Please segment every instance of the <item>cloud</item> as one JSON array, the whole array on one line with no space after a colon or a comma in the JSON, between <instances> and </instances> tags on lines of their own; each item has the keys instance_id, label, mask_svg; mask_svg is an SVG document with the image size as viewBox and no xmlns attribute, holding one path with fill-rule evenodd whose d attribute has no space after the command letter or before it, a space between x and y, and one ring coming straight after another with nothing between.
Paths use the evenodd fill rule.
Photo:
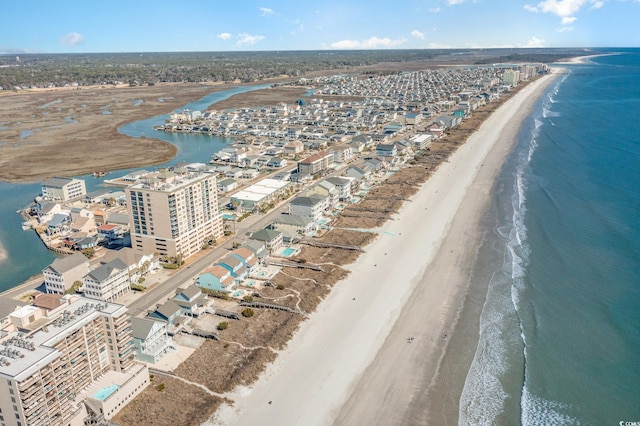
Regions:
<instances>
[{"instance_id":1,"label":"cloud","mask_svg":"<svg viewBox=\"0 0 640 426\"><path fill-rule=\"evenodd\" d=\"M259 9L261 13L261 16L268 17L272 16L274 13L274 11L272 9L264 7L260 7Z\"/></svg>"},{"instance_id":2,"label":"cloud","mask_svg":"<svg viewBox=\"0 0 640 426\"><path fill-rule=\"evenodd\" d=\"M84 42L84 38L85 37L80 34L73 32L69 33L68 33L60 38L59 40L62 45L69 46L73 46L81 44L85 43Z\"/></svg>"},{"instance_id":3,"label":"cloud","mask_svg":"<svg viewBox=\"0 0 640 426\"><path fill-rule=\"evenodd\" d=\"M465 2L465 0L447 0L448 5L453 6L451 5L461 4Z\"/></svg>"},{"instance_id":4,"label":"cloud","mask_svg":"<svg viewBox=\"0 0 640 426\"><path fill-rule=\"evenodd\" d=\"M555 30L560 33L561 33L569 31L573 31L574 28L570 26L565 26Z\"/></svg>"},{"instance_id":5,"label":"cloud","mask_svg":"<svg viewBox=\"0 0 640 426\"><path fill-rule=\"evenodd\" d=\"M545 40L537 38L538 37L533 36L526 45L522 46L528 48L537 48L544 47Z\"/></svg>"},{"instance_id":6,"label":"cloud","mask_svg":"<svg viewBox=\"0 0 640 426\"><path fill-rule=\"evenodd\" d=\"M413 30L411 33L412 36L416 38L418 38L424 40L425 38L425 37L424 33L417 30Z\"/></svg>"},{"instance_id":7,"label":"cloud","mask_svg":"<svg viewBox=\"0 0 640 426\"><path fill-rule=\"evenodd\" d=\"M590 4L592 9L600 9L605 3L601 0L545 0L534 6L527 4L524 6L525 10L532 12L550 13L562 18L567 17L571 17L577 13L583 7Z\"/></svg>"},{"instance_id":8,"label":"cloud","mask_svg":"<svg viewBox=\"0 0 640 426\"><path fill-rule=\"evenodd\" d=\"M569 25L576 21L578 19L575 17L563 17L562 20L562 25Z\"/></svg>"},{"instance_id":9,"label":"cloud","mask_svg":"<svg viewBox=\"0 0 640 426\"><path fill-rule=\"evenodd\" d=\"M247 45L252 45L266 38L264 37L266 36L258 35L252 35L245 33L241 33L237 35L238 39L236 43L238 47L241 47Z\"/></svg>"},{"instance_id":10,"label":"cloud","mask_svg":"<svg viewBox=\"0 0 640 426\"><path fill-rule=\"evenodd\" d=\"M358 40L342 40L331 44L331 47L337 49L365 49L388 48L398 46L405 43L407 39L392 40L388 38L380 38L375 36L368 39L360 41Z\"/></svg>"},{"instance_id":11,"label":"cloud","mask_svg":"<svg viewBox=\"0 0 640 426\"><path fill-rule=\"evenodd\" d=\"M231 38L232 36L232 34L225 32L218 34L217 37L223 40L227 40Z\"/></svg>"},{"instance_id":12,"label":"cloud","mask_svg":"<svg viewBox=\"0 0 640 426\"><path fill-rule=\"evenodd\" d=\"M429 12L434 13L438 13L442 10L441 9L440 7L434 7L436 8L431 8L430 7Z\"/></svg>"}]
</instances>

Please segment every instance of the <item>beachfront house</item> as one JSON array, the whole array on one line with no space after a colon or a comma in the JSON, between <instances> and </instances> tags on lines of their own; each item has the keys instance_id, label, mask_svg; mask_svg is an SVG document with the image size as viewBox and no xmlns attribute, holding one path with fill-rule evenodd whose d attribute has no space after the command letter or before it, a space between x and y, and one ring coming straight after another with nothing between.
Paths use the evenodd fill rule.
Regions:
<instances>
[{"instance_id":1,"label":"beachfront house","mask_svg":"<svg viewBox=\"0 0 640 426\"><path fill-rule=\"evenodd\" d=\"M252 233L250 237L251 240L256 240L261 242L265 245L266 249L273 253L280 249L283 244L283 237L282 233L276 230L262 229Z\"/></svg>"},{"instance_id":2,"label":"beachfront house","mask_svg":"<svg viewBox=\"0 0 640 426\"><path fill-rule=\"evenodd\" d=\"M238 257L231 255L226 256L218 262L216 264L228 270L234 278L236 282L240 282L244 280L248 275L248 271L241 260Z\"/></svg>"},{"instance_id":3,"label":"beachfront house","mask_svg":"<svg viewBox=\"0 0 640 426\"><path fill-rule=\"evenodd\" d=\"M376 155L382 157L392 157L390 158L397 156L398 153L397 148L395 143L391 143L387 144L385 143L381 143L377 145L376 150Z\"/></svg>"},{"instance_id":4,"label":"beachfront house","mask_svg":"<svg viewBox=\"0 0 640 426\"><path fill-rule=\"evenodd\" d=\"M307 190L304 194L306 196L311 196L316 195L322 197L324 201L324 210L328 210L336 206L339 201L340 193L333 184L325 179L320 181Z\"/></svg>"},{"instance_id":5,"label":"beachfront house","mask_svg":"<svg viewBox=\"0 0 640 426\"><path fill-rule=\"evenodd\" d=\"M240 246L242 248L247 248L253 252L259 262L263 261L268 255L269 253L263 241L253 240L249 240Z\"/></svg>"},{"instance_id":6,"label":"beachfront house","mask_svg":"<svg viewBox=\"0 0 640 426\"><path fill-rule=\"evenodd\" d=\"M198 277L195 282L198 287L209 290L221 292L228 292L233 283L234 279L229 270L220 265L214 265L207 269L201 274Z\"/></svg>"},{"instance_id":7,"label":"beachfront house","mask_svg":"<svg viewBox=\"0 0 640 426\"><path fill-rule=\"evenodd\" d=\"M177 347L173 340L168 334L167 323L149 318L145 318L131 317L131 324L133 343L135 350L135 358L140 361L147 363L155 364L160 361L166 353L176 351Z\"/></svg>"},{"instance_id":8,"label":"beachfront house","mask_svg":"<svg viewBox=\"0 0 640 426\"><path fill-rule=\"evenodd\" d=\"M192 317L196 317L208 311L213 301L202 294L201 288L194 284L184 288L178 288L172 300L180 306L184 315Z\"/></svg>"},{"instance_id":9,"label":"beachfront house","mask_svg":"<svg viewBox=\"0 0 640 426\"><path fill-rule=\"evenodd\" d=\"M330 177L325 179L328 182L333 185L336 189L338 193L338 197L339 201L347 202L351 200L351 191L353 184L354 178L346 177Z\"/></svg>"},{"instance_id":10,"label":"beachfront house","mask_svg":"<svg viewBox=\"0 0 640 426\"><path fill-rule=\"evenodd\" d=\"M89 273L89 261L82 253L75 253L65 257L56 259L49 265L42 270L44 278L45 288L46 293L51 293L62 294L71 289L77 283L81 283L84 276Z\"/></svg>"},{"instance_id":11,"label":"beachfront house","mask_svg":"<svg viewBox=\"0 0 640 426\"><path fill-rule=\"evenodd\" d=\"M240 260L243 266L247 269L249 275L258 263L258 259L253 251L246 247L240 247L232 251L230 255L235 257Z\"/></svg>"},{"instance_id":12,"label":"beachfront house","mask_svg":"<svg viewBox=\"0 0 640 426\"><path fill-rule=\"evenodd\" d=\"M284 242L289 242L296 237L299 237L305 235L311 235L317 231L317 225L312 217L289 214L282 213L275 218L269 226L270 229L278 231L282 233Z\"/></svg>"},{"instance_id":13,"label":"beachfront house","mask_svg":"<svg viewBox=\"0 0 640 426\"><path fill-rule=\"evenodd\" d=\"M320 220L325 209L325 200L327 199L322 197L317 194L310 196L301 196L295 198L289 202L289 214L309 217L316 221Z\"/></svg>"},{"instance_id":14,"label":"beachfront house","mask_svg":"<svg viewBox=\"0 0 640 426\"><path fill-rule=\"evenodd\" d=\"M159 305L151 312L147 314L147 318L162 321L166 323L170 326L178 325L179 321L179 318L182 314L182 309L175 301L171 300L167 300L167 301Z\"/></svg>"},{"instance_id":15,"label":"beachfront house","mask_svg":"<svg viewBox=\"0 0 640 426\"><path fill-rule=\"evenodd\" d=\"M371 170L367 167L362 168L355 166L353 166L346 169L345 173L346 177L353 178L357 181L361 183L365 182L369 180L371 176Z\"/></svg>"}]
</instances>

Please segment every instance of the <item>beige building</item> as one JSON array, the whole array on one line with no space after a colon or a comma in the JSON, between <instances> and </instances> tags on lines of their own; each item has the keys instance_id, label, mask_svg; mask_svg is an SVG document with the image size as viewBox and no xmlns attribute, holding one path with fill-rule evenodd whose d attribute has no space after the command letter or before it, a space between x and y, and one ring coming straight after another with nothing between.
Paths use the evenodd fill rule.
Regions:
<instances>
[{"instance_id":1,"label":"beige building","mask_svg":"<svg viewBox=\"0 0 640 426\"><path fill-rule=\"evenodd\" d=\"M129 314L123 305L102 302L78 296L61 296L61 305L50 311L31 305L19 307L9 314L9 321L3 329L0 339L0 424L23 425L82 425L85 418L91 415L95 418L108 419L148 385L149 377L146 368L134 363L134 351ZM111 411L88 412L85 402L90 400L95 408L103 404ZM114 400L119 402L112 408ZM115 378L110 372L117 373Z\"/></svg>"},{"instance_id":2,"label":"beige building","mask_svg":"<svg viewBox=\"0 0 640 426\"><path fill-rule=\"evenodd\" d=\"M58 200L65 201L81 197L86 194L86 190L85 181L80 179L60 177L54 177L44 182L41 188L43 198L50 200Z\"/></svg>"},{"instance_id":3,"label":"beige building","mask_svg":"<svg viewBox=\"0 0 640 426\"><path fill-rule=\"evenodd\" d=\"M223 225L218 203L216 175L201 172L175 173L167 171L162 171L155 174L151 174L140 183L131 186L126 189L132 248L141 253L156 253L167 256L182 256L186 258L201 250L203 243L211 237L218 238L223 235Z\"/></svg>"},{"instance_id":4,"label":"beige building","mask_svg":"<svg viewBox=\"0 0 640 426\"><path fill-rule=\"evenodd\" d=\"M514 70L508 69L503 73L503 77L502 79L504 84L515 86L519 83L520 79L520 71L518 70Z\"/></svg>"}]
</instances>

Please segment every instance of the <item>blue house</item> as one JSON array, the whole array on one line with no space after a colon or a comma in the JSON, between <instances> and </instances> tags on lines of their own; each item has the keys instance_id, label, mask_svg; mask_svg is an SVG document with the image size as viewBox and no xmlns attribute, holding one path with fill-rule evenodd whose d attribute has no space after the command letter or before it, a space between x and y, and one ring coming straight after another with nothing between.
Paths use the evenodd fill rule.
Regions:
<instances>
[{"instance_id":1,"label":"blue house","mask_svg":"<svg viewBox=\"0 0 640 426\"><path fill-rule=\"evenodd\" d=\"M214 265L202 273L196 280L195 284L201 288L221 292L226 292L230 291L229 287L233 284L233 277L230 271L222 266L218 265Z\"/></svg>"},{"instance_id":2,"label":"blue house","mask_svg":"<svg viewBox=\"0 0 640 426\"><path fill-rule=\"evenodd\" d=\"M242 261L238 258L232 255L228 255L216 264L228 270L231 274L237 281L241 281L245 279L248 274L248 269L244 266Z\"/></svg>"}]
</instances>

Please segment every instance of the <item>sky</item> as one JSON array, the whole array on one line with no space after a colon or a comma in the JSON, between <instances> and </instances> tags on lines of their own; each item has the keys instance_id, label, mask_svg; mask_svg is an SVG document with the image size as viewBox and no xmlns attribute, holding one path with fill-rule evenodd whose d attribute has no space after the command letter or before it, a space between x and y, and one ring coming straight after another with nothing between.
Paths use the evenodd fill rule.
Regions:
<instances>
[{"instance_id":1,"label":"sky","mask_svg":"<svg viewBox=\"0 0 640 426\"><path fill-rule=\"evenodd\" d=\"M188 0L173 1L159 0L112 0L104 2L89 0L22 0L3 3L0 27L0 54L49 53L220 51L330 50L339 49L395 49L529 47L640 47L640 0L406 0L402 1L358 0L285 1L281 0L252 1Z\"/></svg>"}]
</instances>

